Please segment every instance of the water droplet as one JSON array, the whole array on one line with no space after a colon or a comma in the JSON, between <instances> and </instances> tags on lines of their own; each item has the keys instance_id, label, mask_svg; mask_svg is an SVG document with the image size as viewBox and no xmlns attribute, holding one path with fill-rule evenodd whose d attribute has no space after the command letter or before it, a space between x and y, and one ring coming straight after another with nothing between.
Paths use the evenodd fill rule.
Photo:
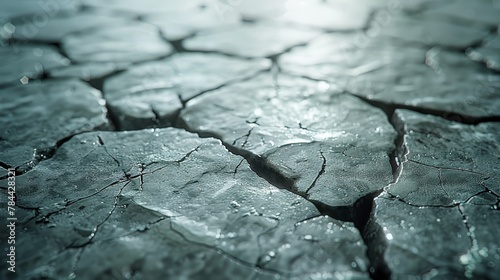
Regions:
<instances>
[{"instance_id":1,"label":"water droplet","mask_svg":"<svg viewBox=\"0 0 500 280\"><path fill-rule=\"evenodd\" d=\"M236 201L232 200L234 201L231 201L231 207L236 208L240 208L240 204Z\"/></svg>"},{"instance_id":2,"label":"water droplet","mask_svg":"<svg viewBox=\"0 0 500 280\"><path fill-rule=\"evenodd\" d=\"M20 80L20 82L24 85L29 83L29 78L25 76L23 76Z\"/></svg>"}]
</instances>

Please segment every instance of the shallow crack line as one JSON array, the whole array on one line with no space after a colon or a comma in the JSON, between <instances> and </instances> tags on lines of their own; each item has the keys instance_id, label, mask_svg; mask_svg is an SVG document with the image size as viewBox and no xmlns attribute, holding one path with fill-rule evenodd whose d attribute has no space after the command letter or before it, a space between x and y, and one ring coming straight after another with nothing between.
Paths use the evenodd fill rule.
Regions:
<instances>
[{"instance_id":1,"label":"shallow crack line","mask_svg":"<svg viewBox=\"0 0 500 280\"><path fill-rule=\"evenodd\" d=\"M148 222L145 226L144 224L144 228L136 229L132 231L122 234L102 239L93 243L94 244L99 244L104 243L121 238L129 236L135 234L139 234L148 231L152 227L168 219L173 218L168 216L163 216L158 219L154 221L150 222Z\"/></svg>"},{"instance_id":2,"label":"shallow crack line","mask_svg":"<svg viewBox=\"0 0 500 280\"><path fill-rule=\"evenodd\" d=\"M462 203L464 202L462 202L452 201L454 202L448 205L439 205L415 204L407 201L403 198L397 195L395 195L387 191L385 192L389 197L390 198L383 197L379 197L380 199L391 200L396 200L413 207L422 208L452 208L456 207Z\"/></svg>"},{"instance_id":3,"label":"shallow crack line","mask_svg":"<svg viewBox=\"0 0 500 280\"><path fill-rule=\"evenodd\" d=\"M447 170L460 171L467 172L479 175L488 176L487 174L482 173L471 170L463 169L459 168L455 168L447 167L436 166L429 164L424 163L411 159L407 159L408 162L412 162L421 165L438 169L443 170ZM488 179L490 177L488 177L484 179Z\"/></svg>"},{"instance_id":4,"label":"shallow crack line","mask_svg":"<svg viewBox=\"0 0 500 280\"><path fill-rule=\"evenodd\" d=\"M139 167L140 169L139 174L140 172L139 177L140 175L139 180L140 182L139 191L143 191L144 187L143 189L144 181L144 173L143 173L145 169L145 166L142 164L140 164Z\"/></svg>"},{"instance_id":5,"label":"shallow crack line","mask_svg":"<svg viewBox=\"0 0 500 280\"><path fill-rule=\"evenodd\" d=\"M233 177L237 175L236 174L238 170L238 169L245 160L244 158L242 159L241 160L235 168L233 173Z\"/></svg>"},{"instance_id":6,"label":"shallow crack line","mask_svg":"<svg viewBox=\"0 0 500 280\"><path fill-rule=\"evenodd\" d=\"M460 123L468 125L477 125L481 123L494 122L500 122L500 115L495 115L484 117L480 117L468 115L456 112L421 107L408 105L399 103L390 103L378 100L368 99L367 97L345 90L343 90L347 93L358 98L375 107L385 110L389 109L393 111L397 109L404 109L423 114L436 116L452 122Z\"/></svg>"},{"instance_id":7,"label":"shallow crack line","mask_svg":"<svg viewBox=\"0 0 500 280\"><path fill-rule=\"evenodd\" d=\"M245 139L240 148L244 148L248 143L248 140L253 131L255 127L251 127L251 128L248 132L248 133L238 138L233 141L232 146L235 146L237 141L243 139Z\"/></svg>"},{"instance_id":8,"label":"shallow crack line","mask_svg":"<svg viewBox=\"0 0 500 280\"><path fill-rule=\"evenodd\" d=\"M76 203L92 197L113 186L120 183L127 182L128 185L127 179L128 180L132 180L130 179L120 178L120 179L105 186L100 189L94 193L78 198L71 200L68 201L64 203L63 207L55 211L50 212L46 214L41 218L44 220L49 218L49 217L62 211L69 206ZM39 213L38 213L36 217L33 217L33 219L38 217ZM34 210L40 210L40 208L38 208ZM42 219L38 219L39 222Z\"/></svg>"},{"instance_id":9,"label":"shallow crack line","mask_svg":"<svg viewBox=\"0 0 500 280\"><path fill-rule=\"evenodd\" d=\"M173 221L169 220L170 221L169 226L171 231L172 231L181 237L184 241L201 247L210 250L214 251L222 255L232 261L243 266L259 271L267 273L272 273L287 277L293 276L291 274L273 269L267 268L260 268L255 264L248 262L242 260L238 258L231 255L223 250L219 248L202 243L191 240L185 237L182 233L172 227Z\"/></svg>"},{"instance_id":10,"label":"shallow crack line","mask_svg":"<svg viewBox=\"0 0 500 280\"><path fill-rule=\"evenodd\" d=\"M202 145L203 144L199 145L195 148L190 151L184 156L181 159L174 161L179 164L183 162L189 158L193 153L198 152Z\"/></svg>"},{"instance_id":11,"label":"shallow crack line","mask_svg":"<svg viewBox=\"0 0 500 280\"><path fill-rule=\"evenodd\" d=\"M69 141L74 137L83 134L88 133L95 132L95 130L87 130L71 134L59 140L57 140L54 146L38 151L37 150L33 159L16 167L15 169L16 173L16 176L20 176L30 171L43 161L51 159L56 153L59 148L64 144Z\"/></svg>"},{"instance_id":12,"label":"shallow crack line","mask_svg":"<svg viewBox=\"0 0 500 280\"><path fill-rule=\"evenodd\" d=\"M452 199L452 198L448 192L446 190L444 186L444 183L442 177L442 173L441 169L438 169L438 177L440 186L442 190L446 195L448 198ZM454 199L453 200L454 202Z\"/></svg>"},{"instance_id":13,"label":"shallow crack line","mask_svg":"<svg viewBox=\"0 0 500 280\"><path fill-rule=\"evenodd\" d=\"M327 161L322 151L320 151L320 154L322 158L323 162L321 168L316 177L312 183L309 187L305 192L305 194L308 198L309 196L309 192L316 184L321 175L323 175L325 172L326 167L327 163Z\"/></svg>"},{"instance_id":14,"label":"shallow crack line","mask_svg":"<svg viewBox=\"0 0 500 280\"><path fill-rule=\"evenodd\" d=\"M120 178L120 179L107 185L104 187L103 187L97 191L89 195L72 200L68 201L65 206L67 206L66 207L76 203L94 196L115 185L118 184L125 182L127 182L125 185L127 185L130 181L132 179L129 179L125 180L125 178Z\"/></svg>"},{"instance_id":15,"label":"shallow crack line","mask_svg":"<svg viewBox=\"0 0 500 280\"><path fill-rule=\"evenodd\" d=\"M276 230L279 226L280 224L280 220L276 218L272 219L275 220L277 222L276 225L269 229L265 231L258 234L257 238L257 242L259 254L259 256L256 261L256 267L260 268L261 269L266 269L265 266L268 263L263 263L262 259L267 255L263 252L263 251L261 239L264 235L271 232Z\"/></svg>"},{"instance_id":16,"label":"shallow crack line","mask_svg":"<svg viewBox=\"0 0 500 280\"><path fill-rule=\"evenodd\" d=\"M100 228L112 215L116 209L118 205L119 201L119 198L123 191L128 185L131 181L129 181L120 188L117 195L115 197L114 202L112 208L101 222L95 226L92 232L85 243L78 245L75 246L71 244L66 248L72 248L76 249L79 248L83 248L87 246L92 243L96 236Z\"/></svg>"},{"instance_id":17,"label":"shallow crack line","mask_svg":"<svg viewBox=\"0 0 500 280\"><path fill-rule=\"evenodd\" d=\"M469 220L463 209L460 203L457 208L461 215L465 226L467 230L467 236L469 237L471 244L470 248L468 250L466 255L461 255L460 260L463 257L468 259L470 258L474 259L478 259L479 255L478 251L479 249L477 240L474 232L475 228L469 224ZM470 279L473 275L473 273L475 266L475 261L468 260L465 262L461 262L465 269L465 276Z\"/></svg>"},{"instance_id":18,"label":"shallow crack line","mask_svg":"<svg viewBox=\"0 0 500 280\"><path fill-rule=\"evenodd\" d=\"M118 166L121 166L121 164L115 157L110 154L102 139L100 135L98 135L97 138L98 138L98 142L104 149L104 150L108 156L110 156L113 160Z\"/></svg>"},{"instance_id":19,"label":"shallow crack line","mask_svg":"<svg viewBox=\"0 0 500 280\"><path fill-rule=\"evenodd\" d=\"M500 199L500 194L497 193L489 188L485 185L485 181L492 179L498 176L498 174L493 174L491 177L483 179L484 180L480 182L481 186L486 190L496 197Z\"/></svg>"},{"instance_id":20,"label":"shallow crack line","mask_svg":"<svg viewBox=\"0 0 500 280\"><path fill-rule=\"evenodd\" d=\"M269 72L271 68L267 68L269 69L263 69L258 71L254 73L238 79L234 79L212 88L203 90L187 99L180 98L181 103L183 107L182 109L184 109L185 108L187 103L192 100L208 93L236 84L242 83L250 80L258 76L263 73Z\"/></svg>"},{"instance_id":21,"label":"shallow crack line","mask_svg":"<svg viewBox=\"0 0 500 280\"><path fill-rule=\"evenodd\" d=\"M473 199L478 196L485 193L491 193L487 190L482 190L484 191L481 191L473 195L472 195L462 203L466 204L469 204L472 200Z\"/></svg>"}]
</instances>

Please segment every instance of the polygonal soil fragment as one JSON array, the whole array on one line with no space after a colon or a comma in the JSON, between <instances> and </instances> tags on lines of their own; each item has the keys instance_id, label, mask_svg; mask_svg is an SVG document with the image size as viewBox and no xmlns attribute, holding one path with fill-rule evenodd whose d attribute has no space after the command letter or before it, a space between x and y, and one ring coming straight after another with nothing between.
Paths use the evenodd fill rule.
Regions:
<instances>
[{"instance_id":1,"label":"polygonal soil fragment","mask_svg":"<svg viewBox=\"0 0 500 280\"><path fill-rule=\"evenodd\" d=\"M189 130L205 135L214 135L241 153L255 160L256 169L262 168L269 178L282 187L329 206L350 206L359 198L381 188L392 180L392 176L388 156L392 147L395 133L383 112L350 95L341 94L333 90L328 90L329 84L322 82L315 82L304 79L281 76L276 84L265 74L254 79L222 88L194 99L187 104L187 108L181 112L181 118Z\"/></svg>"},{"instance_id":2,"label":"polygonal soil fragment","mask_svg":"<svg viewBox=\"0 0 500 280\"><path fill-rule=\"evenodd\" d=\"M316 275L355 275L361 278L368 278L364 244L352 224L341 222L325 217L310 219L319 214L312 204L300 197L272 186L253 172L243 158L231 154L215 139L203 139L181 130L171 128L160 130L147 130L131 132L94 132L76 135L60 147L52 158L42 162L29 172L18 178L18 206L27 209L36 209L36 217L22 221L23 234L18 236L19 248L19 270L22 276L63 278L87 275L146 275L194 275L222 273L228 276L238 272L248 277L252 275L294 277L301 278ZM58 267L52 267L52 262L58 262Z\"/></svg>"},{"instance_id":3,"label":"polygonal soil fragment","mask_svg":"<svg viewBox=\"0 0 500 280\"><path fill-rule=\"evenodd\" d=\"M50 154L50 149L56 146L58 142L71 135L85 131L106 127L108 123L106 117L105 101L101 97L100 92L77 80L54 80L11 87L0 90L0 126L4 128L0 133L0 161L10 166L16 166Z\"/></svg>"},{"instance_id":4,"label":"polygonal soil fragment","mask_svg":"<svg viewBox=\"0 0 500 280\"><path fill-rule=\"evenodd\" d=\"M172 51L172 47L160 37L158 29L149 24L131 21L126 23L110 25L103 29L93 29L80 33L67 36L63 38L62 44L63 48L71 60L79 62L135 62L157 58L167 55Z\"/></svg>"},{"instance_id":5,"label":"polygonal soil fragment","mask_svg":"<svg viewBox=\"0 0 500 280\"><path fill-rule=\"evenodd\" d=\"M171 11L160 13L151 14L144 17L144 21L151 23L159 27L163 36L169 40L173 41L185 38L203 30L214 28L226 25L232 25L237 23L240 21L240 17L235 14L220 16L214 8L208 7L198 7L190 9L177 11Z\"/></svg>"},{"instance_id":6,"label":"polygonal soil fragment","mask_svg":"<svg viewBox=\"0 0 500 280\"><path fill-rule=\"evenodd\" d=\"M354 94L385 103L416 107L422 110L427 110L450 117L458 114L464 119L485 118L498 115L498 107L500 103L500 97L496 93L500 85L500 78L469 59L466 55L437 48L427 49L404 44L386 37L376 37L365 43L359 44L356 35L332 35L324 36L304 47L299 47L284 55L279 59L284 71L332 82Z\"/></svg>"},{"instance_id":7,"label":"polygonal soil fragment","mask_svg":"<svg viewBox=\"0 0 500 280\"><path fill-rule=\"evenodd\" d=\"M205 91L219 87L227 83L248 77L270 67L270 61L263 59L246 60L215 54L182 53L166 59L137 65L123 73L106 80L104 87L104 91L111 108L119 123L120 129L130 129L157 126L170 126L182 107L182 103Z\"/></svg>"},{"instance_id":8,"label":"polygonal soil fragment","mask_svg":"<svg viewBox=\"0 0 500 280\"><path fill-rule=\"evenodd\" d=\"M496 241L500 236L496 229L500 224L498 209L500 201L500 189L495 182L500 168L499 146L500 134L500 125L496 123L483 123L476 126L470 126L454 123L440 118L397 109L394 120L398 128L405 136L398 156L402 162L398 179L395 183L388 186L382 195L375 199L375 208L372 219L367 227L366 237L376 249L372 253L372 259L378 259L378 266L386 265L396 279L419 275L427 275L431 277L442 277L495 278L500 272L500 251ZM467 143L466 148L459 143Z\"/></svg>"},{"instance_id":9,"label":"polygonal soil fragment","mask_svg":"<svg viewBox=\"0 0 500 280\"><path fill-rule=\"evenodd\" d=\"M64 11L56 13L52 17L48 17L44 24L40 24L37 17L30 18L22 17L11 20L11 24L15 27L15 31L11 35L12 38L20 40L32 40L48 42L60 42L64 36L68 35L68 34L92 28L100 28L115 24L127 24L127 18L116 14L110 13Z\"/></svg>"},{"instance_id":10,"label":"polygonal soil fragment","mask_svg":"<svg viewBox=\"0 0 500 280\"><path fill-rule=\"evenodd\" d=\"M29 79L35 79L39 77L47 71L54 68L66 66L69 64L69 60L58 53L57 49L53 47L40 45L22 44L24 45L12 44L14 45L0 47L0 59L2 63L0 66L0 84L17 82L18 83L28 83Z\"/></svg>"},{"instance_id":11,"label":"polygonal soil fragment","mask_svg":"<svg viewBox=\"0 0 500 280\"><path fill-rule=\"evenodd\" d=\"M266 57L281 53L291 47L302 44L307 42L318 34L314 31L287 27L285 25L265 24L254 23L256 24L246 24L227 26L201 32L192 38L188 38L183 44L186 49L219 52L237 55L245 57Z\"/></svg>"},{"instance_id":12,"label":"polygonal soil fragment","mask_svg":"<svg viewBox=\"0 0 500 280\"><path fill-rule=\"evenodd\" d=\"M352 223L344 222L340 222L327 216L322 216L296 223L293 228L288 229L279 236L281 242L286 242L282 247L269 249L264 257L259 260L259 267L266 269L279 270L286 266L292 274L301 272L303 277L310 276L303 273L303 271L315 271L311 268L315 267L316 273L310 274L313 280L315 276L319 279L366 279L367 275L368 263L366 257L366 248L362 245L362 241L359 237L359 233ZM316 250L311 250L311 246L317 248ZM304 279L299 276L293 279ZM322 273L319 271L327 271L327 273ZM309 262L313 260L318 263ZM302 256L307 255L306 259Z\"/></svg>"}]
</instances>

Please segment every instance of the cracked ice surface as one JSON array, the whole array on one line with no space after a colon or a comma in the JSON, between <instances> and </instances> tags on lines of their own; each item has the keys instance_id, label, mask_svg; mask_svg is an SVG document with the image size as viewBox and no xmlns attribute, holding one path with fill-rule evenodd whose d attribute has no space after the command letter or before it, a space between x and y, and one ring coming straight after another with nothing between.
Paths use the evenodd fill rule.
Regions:
<instances>
[{"instance_id":1,"label":"cracked ice surface","mask_svg":"<svg viewBox=\"0 0 500 280\"><path fill-rule=\"evenodd\" d=\"M222 88L208 93L187 103L187 108L181 112L181 118L189 130L205 135L212 135L244 153L250 153L261 158L265 165L281 174L285 182L281 182L284 187L328 206L350 206L359 198L381 188L392 180L391 167L389 163L388 155L393 145L395 132L383 112L352 96L340 93L326 83L279 75L276 85L269 75L261 75L254 79Z\"/></svg>"},{"instance_id":2,"label":"cracked ice surface","mask_svg":"<svg viewBox=\"0 0 500 280\"><path fill-rule=\"evenodd\" d=\"M62 278L87 271L86 277L103 277L117 273L136 273L160 277L184 275L189 278L203 273L206 277L230 276L234 273L254 274L264 279L279 275L292 279L302 279L314 274L368 279L366 249L359 233L352 223L338 221L320 214L310 202L285 190L279 190L255 174L241 157L229 154L217 139L203 139L179 129L168 128L129 132L94 132L77 135L60 147L52 158L42 162L24 175L18 178L18 184L26 187L18 192L18 207L28 210L24 218L25 226L19 241L20 254L27 256L19 265L21 269L27 269L29 277ZM173 261L180 264L175 270L166 264ZM89 271L96 259L100 262L98 267ZM53 261L59 264L56 268L50 265ZM116 267L123 267L125 271L116 271ZM176 178L167 182L164 178Z\"/></svg>"},{"instance_id":3,"label":"cracked ice surface","mask_svg":"<svg viewBox=\"0 0 500 280\"><path fill-rule=\"evenodd\" d=\"M375 199L375 210L367 231L368 239L377 238L377 246L385 246L385 251L378 256L380 261L384 261L394 278L412 275L425 275L429 278L438 277L451 278L456 277L493 278L500 273L500 251L497 241L499 237L497 229L500 224L498 209L500 201L500 188L498 187L500 127L498 123L483 123L476 126L471 126L454 123L436 117L403 110L397 110L393 120L404 135L404 140L399 150L399 157L402 162L397 182L388 186L382 194ZM467 147L461 146L462 141L468 142Z\"/></svg>"}]
</instances>

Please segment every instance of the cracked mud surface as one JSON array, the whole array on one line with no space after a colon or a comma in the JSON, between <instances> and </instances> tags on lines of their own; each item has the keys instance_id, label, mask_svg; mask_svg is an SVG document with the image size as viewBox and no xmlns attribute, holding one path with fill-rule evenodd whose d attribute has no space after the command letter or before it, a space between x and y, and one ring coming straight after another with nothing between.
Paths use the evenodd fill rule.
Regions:
<instances>
[{"instance_id":1,"label":"cracked mud surface","mask_svg":"<svg viewBox=\"0 0 500 280\"><path fill-rule=\"evenodd\" d=\"M355 4L343 0L313 1L263 1L181 0L74 1L0 1L0 126L0 201L7 206L7 169L16 168L16 275L7 270L8 232L1 231L0 279L468 279L496 279L500 273L500 148L499 1L413 1L365 0ZM0 211L1 220L7 219L7 211Z\"/></svg>"}]
</instances>

